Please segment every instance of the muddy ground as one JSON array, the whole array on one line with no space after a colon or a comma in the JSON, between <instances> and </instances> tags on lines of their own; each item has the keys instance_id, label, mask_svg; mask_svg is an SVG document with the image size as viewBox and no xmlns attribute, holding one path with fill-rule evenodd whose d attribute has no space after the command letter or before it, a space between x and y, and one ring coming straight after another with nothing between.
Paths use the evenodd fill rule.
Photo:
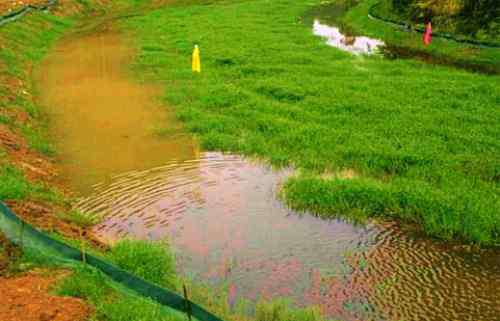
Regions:
<instances>
[{"instance_id":1,"label":"muddy ground","mask_svg":"<svg viewBox=\"0 0 500 321\"><path fill-rule=\"evenodd\" d=\"M67 272L61 271L56 272L52 271L36 270L14 278L0 278L0 300L2 303L0 306L0 320L17 321L82 321L87 319L90 312L89 308L83 300L77 298L67 297L60 297L50 294L50 290L53 284L68 274Z\"/></svg>"}]
</instances>

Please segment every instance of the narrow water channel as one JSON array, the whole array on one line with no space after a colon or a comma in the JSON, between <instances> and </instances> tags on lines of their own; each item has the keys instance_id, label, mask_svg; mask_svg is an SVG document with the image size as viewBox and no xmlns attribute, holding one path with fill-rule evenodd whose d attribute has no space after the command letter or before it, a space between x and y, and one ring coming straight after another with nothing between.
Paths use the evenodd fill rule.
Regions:
<instances>
[{"instance_id":1,"label":"narrow water channel","mask_svg":"<svg viewBox=\"0 0 500 321\"><path fill-rule=\"evenodd\" d=\"M491 250L473 250L467 247L445 245L402 230L395 224L369 222L358 226L342 220L323 220L307 214L293 213L276 198L279 186L293 172L289 170L275 171L259 162L220 153L201 153L190 136L182 133L181 127L157 99L163 94L157 87L133 81L128 72L133 55L123 35L108 27L102 27L87 33L72 35L60 43L39 68L36 77L42 103L51 119L51 130L60 152L64 178L68 178L67 184L80 196L76 206L86 212L103 215L106 219L94 229L102 238L110 241L125 237L156 240L169 239L176 252L179 272L197 280L216 285L228 284L231 298L239 297L251 299L289 297L298 305L319 305L326 314L345 320L466 320L485 321L500 320L500 252ZM177 134L166 137L159 136L155 128L166 125L177 130Z\"/></svg>"},{"instance_id":2,"label":"narrow water channel","mask_svg":"<svg viewBox=\"0 0 500 321\"><path fill-rule=\"evenodd\" d=\"M408 47L392 43L386 43L382 40L364 36L356 32L348 25L343 22L342 18L345 13L359 2L358 0L345 0L347 1L330 2L314 7L305 14L304 19L305 23L312 26L312 31L314 35L324 38L327 45L349 52L355 55L365 55L380 54L389 59L414 59L432 65L444 65L473 72L491 75L498 75L500 72L499 67L489 63L482 63L465 60L457 60L445 55L438 55L422 48L417 48ZM475 48L471 47L471 50L477 50L480 48ZM405 32L402 28L399 32Z\"/></svg>"}]
</instances>

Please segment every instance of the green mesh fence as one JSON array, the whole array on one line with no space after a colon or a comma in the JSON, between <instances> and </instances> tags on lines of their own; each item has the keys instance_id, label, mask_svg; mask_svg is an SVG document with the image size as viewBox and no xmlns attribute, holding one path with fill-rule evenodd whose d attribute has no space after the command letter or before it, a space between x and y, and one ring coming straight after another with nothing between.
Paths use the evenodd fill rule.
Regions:
<instances>
[{"instance_id":1,"label":"green mesh fence","mask_svg":"<svg viewBox=\"0 0 500 321\"><path fill-rule=\"evenodd\" d=\"M401 28L405 30L409 30L421 33L425 33L425 27L412 27L407 23L403 22L380 16L377 12L377 8L383 4L379 2L370 7L368 16L373 19ZM437 38L441 38L453 41L458 43L462 43L477 46L488 48L500 48L500 43L467 39L459 39L454 35L449 33L433 32L432 36Z\"/></svg>"},{"instance_id":2,"label":"green mesh fence","mask_svg":"<svg viewBox=\"0 0 500 321\"><path fill-rule=\"evenodd\" d=\"M85 255L85 263L101 271L114 281L124 286L139 295L150 298L164 306L186 313L201 321L222 321L222 320L196 304L173 292L150 283L123 270L101 259L87 253ZM83 255L81 251L51 237L23 221L10 210L4 203L0 202L0 231L5 234L10 241L24 248L29 248L35 250L62 260L82 261Z\"/></svg>"}]
</instances>

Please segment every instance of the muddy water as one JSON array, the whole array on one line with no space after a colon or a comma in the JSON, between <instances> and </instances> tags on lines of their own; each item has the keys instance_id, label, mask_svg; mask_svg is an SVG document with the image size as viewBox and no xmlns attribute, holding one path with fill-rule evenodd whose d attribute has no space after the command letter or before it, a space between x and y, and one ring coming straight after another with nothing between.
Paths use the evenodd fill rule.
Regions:
<instances>
[{"instance_id":1,"label":"muddy water","mask_svg":"<svg viewBox=\"0 0 500 321\"><path fill-rule=\"evenodd\" d=\"M242 297L253 300L284 296L292 298L297 305L320 305L326 314L348 320L498 320L500 315L500 253L493 251L478 252L465 248L442 245L402 230L393 224L369 223L360 227L341 220L325 221L307 214L300 215L286 208L276 197L280 185L290 174L290 170L274 171L264 165L234 156L217 153L203 153L200 158L181 162L171 162L151 170L129 172L115 177L111 183L97 186L92 194L80 200L78 206L82 211L102 213L107 219L95 229L98 234L110 240L126 237L155 240L169 239L177 252L180 273L211 284L228 286L231 299Z\"/></svg>"},{"instance_id":2,"label":"muddy water","mask_svg":"<svg viewBox=\"0 0 500 321\"><path fill-rule=\"evenodd\" d=\"M326 314L348 320L468 320L483 321L500 320L500 252L471 250L467 248L443 245L404 231L394 224L369 223L358 226L342 220L324 220L290 211L276 197L280 184L291 174L289 170L275 171L260 163L234 156L217 153L199 153L197 147L156 99L162 93L156 87L132 81L127 72L132 55L121 35L107 28L101 29L64 40L40 68L38 78L40 97L52 120L51 127L61 153L65 177L69 177L68 184L81 196L76 207L84 211L105 216L95 233L110 241L125 237L158 240L168 238L177 252L178 266L181 273L209 283L228 285L231 303L238 297L252 299L288 296L298 305L319 305ZM178 134L168 137L158 137L155 127L169 125Z\"/></svg>"},{"instance_id":3,"label":"muddy water","mask_svg":"<svg viewBox=\"0 0 500 321\"><path fill-rule=\"evenodd\" d=\"M133 57L133 53L119 34L104 24L89 31L73 35L62 41L47 58L37 72L35 77L39 94L39 103L44 106L51 122L51 132L61 157L63 171L61 176L69 180L68 184L77 192L89 193L92 185L106 180L113 175L131 170L146 169L160 165L171 159L194 159L198 152L195 144L190 137L178 130L179 125L172 121L175 117L162 107L158 100L162 93L161 88L148 84L141 84L133 80L128 74ZM171 123L169 130L176 139L166 139L159 137L158 128L164 128L166 123Z\"/></svg>"}]
</instances>

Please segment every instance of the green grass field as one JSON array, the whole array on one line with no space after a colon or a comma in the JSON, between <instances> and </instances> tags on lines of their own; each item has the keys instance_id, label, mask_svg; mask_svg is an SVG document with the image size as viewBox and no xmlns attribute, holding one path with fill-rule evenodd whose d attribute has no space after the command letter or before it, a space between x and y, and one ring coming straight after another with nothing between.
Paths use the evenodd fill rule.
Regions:
<instances>
[{"instance_id":1,"label":"green grass field","mask_svg":"<svg viewBox=\"0 0 500 321\"><path fill-rule=\"evenodd\" d=\"M246 2L221 1L200 5L168 6L124 23L136 35L139 52L134 68L140 77L165 84L165 100L174 108L188 130L195 134L206 149L230 151L263 158L278 166L295 166L300 174L287 182L283 193L291 206L301 210L310 210L325 217L344 216L376 216L391 217L420 224L428 234L437 237L491 245L500 243L500 129L499 125L500 77L475 74L442 66L427 65L413 60L385 60L379 57L355 57L325 45L323 40L312 35L311 27L300 23L302 14L320 1L302 2L287 0L269 1L258 0ZM190 55L195 43L201 46L202 72L199 76L190 72ZM346 16L353 20L357 11L361 15L371 0L366 0ZM500 58L497 52L486 50L484 56L496 61ZM348 169L354 174L347 178L336 174ZM450 53L457 44L447 44Z\"/></svg>"}]
</instances>

